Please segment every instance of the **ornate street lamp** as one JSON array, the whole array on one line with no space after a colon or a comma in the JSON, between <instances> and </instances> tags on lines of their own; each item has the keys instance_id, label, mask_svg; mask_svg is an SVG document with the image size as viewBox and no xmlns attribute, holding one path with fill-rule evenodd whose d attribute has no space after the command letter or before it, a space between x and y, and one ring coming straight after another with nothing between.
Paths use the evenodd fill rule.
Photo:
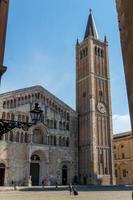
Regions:
<instances>
[{"instance_id":1,"label":"ornate street lamp","mask_svg":"<svg viewBox=\"0 0 133 200\"><path fill-rule=\"evenodd\" d=\"M22 128L23 130L27 130L32 126L38 124L36 123L40 121L41 123L42 121L42 116L43 112L39 106L39 104L37 103L35 103L35 108L34 106L33 110L30 111L31 119L32 122L31 123L25 122L16 121L3 119L0 119L0 137L4 134L10 131L15 128Z\"/></svg>"},{"instance_id":2,"label":"ornate street lamp","mask_svg":"<svg viewBox=\"0 0 133 200\"><path fill-rule=\"evenodd\" d=\"M30 113L33 124L35 124L40 121L41 123L42 121L42 114L43 112L39 106L38 102L37 104L36 102L35 105L34 109L30 111Z\"/></svg>"}]
</instances>

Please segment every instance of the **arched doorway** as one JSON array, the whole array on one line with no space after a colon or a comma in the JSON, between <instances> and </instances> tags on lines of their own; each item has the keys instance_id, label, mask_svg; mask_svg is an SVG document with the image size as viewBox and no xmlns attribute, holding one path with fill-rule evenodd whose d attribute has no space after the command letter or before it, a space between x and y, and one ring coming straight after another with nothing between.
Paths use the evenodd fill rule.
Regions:
<instances>
[{"instance_id":1,"label":"arched doorway","mask_svg":"<svg viewBox=\"0 0 133 200\"><path fill-rule=\"evenodd\" d=\"M32 186L38 186L39 184L39 178L40 166L39 161L40 163L40 157L37 155L35 154L31 156L30 170L30 174L32 183Z\"/></svg>"},{"instance_id":2,"label":"arched doorway","mask_svg":"<svg viewBox=\"0 0 133 200\"><path fill-rule=\"evenodd\" d=\"M68 170L66 165L63 165L62 170L62 185L67 185L67 176Z\"/></svg>"},{"instance_id":3,"label":"arched doorway","mask_svg":"<svg viewBox=\"0 0 133 200\"><path fill-rule=\"evenodd\" d=\"M5 165L2 163L0 163L0 186L4 186L5 172Z\"/></svg>"}]
</instances>

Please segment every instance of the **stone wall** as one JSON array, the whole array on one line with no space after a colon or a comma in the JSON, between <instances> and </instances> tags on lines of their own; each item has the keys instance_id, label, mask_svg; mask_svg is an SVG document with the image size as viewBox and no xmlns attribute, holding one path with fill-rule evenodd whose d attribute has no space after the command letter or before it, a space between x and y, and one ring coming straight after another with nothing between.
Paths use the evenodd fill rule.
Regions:
<instances>
[{"instance_id":1,"label":"stone wall","mask_svg":"<svg viewBox=\"0 0 133 200\"><path fill-rule=\"evenodd\" d=\"M118 18L119 26L121 41L123 57L125 74L127 88L129 105L130 109L130 113L132 126L133 129L133 83L132 79L133 75L133 67L132 69L133 63L133 4L132 0L116 0L117 9L118 13Z\"/></svg>"}]
</instances>

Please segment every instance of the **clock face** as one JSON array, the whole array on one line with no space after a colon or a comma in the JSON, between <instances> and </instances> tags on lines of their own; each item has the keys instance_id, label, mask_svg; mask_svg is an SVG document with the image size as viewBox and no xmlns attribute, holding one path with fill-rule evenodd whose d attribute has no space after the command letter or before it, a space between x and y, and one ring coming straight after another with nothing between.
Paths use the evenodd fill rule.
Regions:
<instances>
[{"instance_id":1,"label":"clock face","mask_svg":"<svg viewBox=\"0 0 133 200\"><path fill-rule=\"evenodd\" d=\"M104 104L100 102L97 104L97 108L99 112L103 114L106 113L106 108Z\"/></svg>"}]
</instances>

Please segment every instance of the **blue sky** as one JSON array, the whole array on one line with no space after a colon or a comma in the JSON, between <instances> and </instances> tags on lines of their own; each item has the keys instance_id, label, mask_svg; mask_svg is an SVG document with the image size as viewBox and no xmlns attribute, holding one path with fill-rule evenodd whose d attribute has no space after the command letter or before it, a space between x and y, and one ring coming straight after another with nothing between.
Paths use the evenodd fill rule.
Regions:
<instances>
[{"instance_id":1,"label":"blue sky","mask_svg":"<svg viewBox=\"0 0 133 200\"><path fill-rule=\"evenodd\" d=\"M115 5L115 0L109 0L111 1L103 0L98 1L96 0L55 0L10 0L7 37L4 65L8 66L8 70L2 79L1 91L3 92L7 91L39 84L49 90L72 107L75 108L75 45L77 37L82 41L84 34L90 7L92 8L99 35L102 40L106 33L109 43L109 55L111 79L112 104L114 128L114 132L118 132L130 130L130 123L125 82L121 52L116 10Z\"/></svg>"}]
</instances>

